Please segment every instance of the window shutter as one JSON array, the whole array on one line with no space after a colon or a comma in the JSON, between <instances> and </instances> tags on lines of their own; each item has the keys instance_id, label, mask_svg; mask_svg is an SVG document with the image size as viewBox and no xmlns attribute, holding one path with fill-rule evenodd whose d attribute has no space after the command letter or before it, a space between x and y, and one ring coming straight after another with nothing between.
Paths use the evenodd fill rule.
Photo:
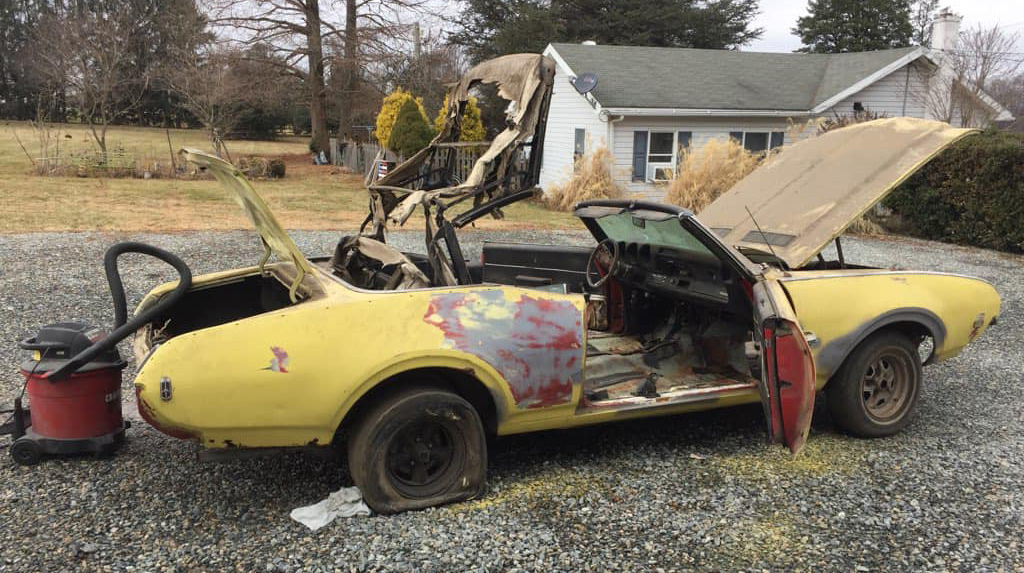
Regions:
<instances>
[{"instance_id":1,"label":"window shutter","mask_svg":"<svg viewBox=\"0 0 1024 573\"><path fill-rule=\"evenodd\" d=\"M781 147L784 143L784 139L785 133L780 131L778 132L772 132L770 139L770 149L773 149L777 147Z\"/></svg>"},{"instance_id":2,"label":"window shutter","mask_svg":"<svg viewBox=\"0 0 1024 573\"><path fill-rule=\"evenodd\" d=\"M692 132L685 131L681 131L677 133L677 146L683 149L687 149L690 147L692 136Z\"/></svg>"},{"instance_id":3,"label":"window shutter","mask_svg":"<svg viewBox=\"0 0 1024 573\"><path fill-rule=\"evenodd\" d=\"M633 170L632 181L644 181L646 177L647 157L648 131L634 131L633 146Z\"/></svg>"}]
</instances>

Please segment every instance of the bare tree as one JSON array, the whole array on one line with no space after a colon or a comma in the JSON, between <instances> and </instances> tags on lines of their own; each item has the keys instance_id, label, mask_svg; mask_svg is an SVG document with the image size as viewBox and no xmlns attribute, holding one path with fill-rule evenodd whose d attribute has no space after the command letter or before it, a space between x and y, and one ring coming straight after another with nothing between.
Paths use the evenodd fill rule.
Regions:
<instances>
[{"instance_id":1,"label":"bare tree","mask_svg":"<svg viewBox=\"0 0 1024 573\"><path fill-rule=\"evenodd\" d=\"M222 139L230 134L243 114L245 102L251 97L251 90L255 87L247 82L234 70L242 55L235 50L223 48L212 49L194 53L177 67L167 71L164 80L168 89L180 97L182 103L207 129L213 149L217 155L222 157L227 154Z\"/></svg>"},{"instance_id":2,"label":"bare tree","mask_svg":"<svg viewBox=\"0 0 1024 573\"><path fill-rule=\"evenodd\" d=\"M320 0L206 0L213 24L229 29L236 41L248 46L263 44L271 47L272 62L281 68L282 72L300 78L308 88L312 135L311 148L324 151L328 145L326 84L327 64L324 47L332 37L341 42L343 53L339 60L344 76L342 95L354 94L360 66L369 45L377 47L387 44L386 32L398 26L398 14L419 8L426 0L345 0L344 24L337 23L331 13L321 7ZM343 125L348 123L349 114L340 114Z\"/></svg>"},{"instance_id":3,"label":"bare tree","mask_svg":"<svg viewBox=\"0 0 1024 573\"><path fill-rule=\"evenodd\" d=\"M993 98L1010 111L1016 118L1020 118L1024 117L1024 72L1020 72L1015 75L997 78L990 83L989 92Z\"/></svg>"},{"instance_id":4,"label":"bare tree","mask_svg":"<svg viewBox=\"0 0 1024 573\"><path fill-rule=\"evenodd\" d=\"M915 0L911 6L911 23L914 30L912 37L913 42L920 46L926 46L930 44L932 27L932 21L939 7L940 0Z\"/></svg>"},{"instance_id":5,"label":"bare tree","mask_svg":"<svg viewBox=\"0 0 1024 573\"><path fill-rule=\"evenodd\" d=\"M962 32L953 50L933 51L937 65L920 67L919 97L930 116L953 124L968 127L987 125L996 118L984 89L997 79L1011 76L1020 68L1022 60L1015 52L1019 34L1005 32L997 26L987 27L977 25Z\"/></svg>"},{"instance_id":6,"label":"bare tree","mask_svg":"<svg viewBox=\"0 0 1024 573\"><path fill-rule=\"evenodd\" d=\"M139 105L149 82L148 74L139 75L131 64L134 56L130 43L133 32L151 15L132 13L99 13L82 10L48 14L37 28L31 60L37 75L51 85L60 86L65 90L68 103L82 121L88 125L99 151L105 155L107 151L106 132L111 123L128 114Z\"/></svg>"}]
</instances>

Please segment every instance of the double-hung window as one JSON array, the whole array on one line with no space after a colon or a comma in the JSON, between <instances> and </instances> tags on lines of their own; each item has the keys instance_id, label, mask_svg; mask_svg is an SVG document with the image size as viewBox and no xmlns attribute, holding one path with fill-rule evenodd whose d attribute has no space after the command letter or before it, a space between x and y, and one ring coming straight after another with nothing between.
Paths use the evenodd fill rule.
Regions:
<instances>
[{"instance_id":1,"label":"double-hung window","mask_svg":"<svg viewBox=\"0 0 1024 573\"><path fill-rule=\"evenodd\" d=\"M675 169L679 159L679 148L689 147L691 132L657 131L634 131L633 162L633 181L667 181L674 177Z\"/></svg>"},{"instance_id":2,"label":"double-hung window","mask_svg":"<svg viewBox=\"0 0 1024 573\"><path fill-rule=\"evenodd\" d=\"M767 131L736 131L730 133L730 138L738 142L747 150L753 153L759 153L779 147L784 144L784 132L780 131L767 132Z\"/></svg>"}]
</instances>

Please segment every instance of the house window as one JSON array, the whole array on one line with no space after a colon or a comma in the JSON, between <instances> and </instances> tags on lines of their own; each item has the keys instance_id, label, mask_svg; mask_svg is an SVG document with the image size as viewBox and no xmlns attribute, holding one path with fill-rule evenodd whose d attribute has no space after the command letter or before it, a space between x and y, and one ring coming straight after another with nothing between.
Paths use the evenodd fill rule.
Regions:
<instances>
[{"instance_id":1,"label":"house window","mask_svg":"<svg viewBox=\"0 0 1024 573\"><path fill-rule=\"evenodd\" d=\"M738 142L747 150L753 153L758 153L778 147L781 147L784 143L784 132L780 131L767 132L755 131L743 132L737 131L735 132L730 132L730 138Z\"/></svg>"},{"instance_id":2,"label":"house window","mask_svg":"<svg viewBox=\"0 0 1024 573\"><path fill-rule=\"evenodd\" d=\"M679 159L679 149L689 147L692 133L685 131L676 132L666 131L655 131L635 130L633 134L633 166L632 181L639 182L662 181L672 178Z\"/></svg>"},{"instance_id":3,"label":"house window","mask_svg":"<svg viewBox=\"0 0 1024 573\"><path fill-rule=\"evenodd\" d=\"M574 140L573 163L575 167L578 164L581 158L585 155L586 139L586 130L582 128L575 128Z\"/></svg>"}]
</instances>

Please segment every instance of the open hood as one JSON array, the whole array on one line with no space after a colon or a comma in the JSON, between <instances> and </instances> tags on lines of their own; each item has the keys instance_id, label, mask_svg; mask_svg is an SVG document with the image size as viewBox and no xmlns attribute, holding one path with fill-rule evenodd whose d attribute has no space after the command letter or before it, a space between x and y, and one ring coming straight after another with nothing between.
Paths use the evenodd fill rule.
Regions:
<instances>
[{"instance_id":1,"label":"open hood","mask_svg":"<svg viewBox=\"0 0 1024 573\"><path fill-rule=\"evenodd\" d=\"M907 118L890 118L852 125L798 142L772 157L698 214L698 219L731 245L775 254L791 268L803 267L831 241L922 166L957 140L978 130L951 128L947 123Z\"/></svg>"},{"instance_id":2,"label":"open hood","mask_svg":"<svg viewBox=\"0 0 1024 573\"><path fill-rule=\"evenodd\" d=\"M205 169L210 173L225 187L231 191L234 198L246 213L261 237L267 249L280 259L294 263L298 272L297 281L301 281L303 274L311 274L312 270L309 263L277 220L266 203L235 166L215 156L193 149L182 149L181 153L186 160L201 168Z\"/></svg>"}]
</instances>

